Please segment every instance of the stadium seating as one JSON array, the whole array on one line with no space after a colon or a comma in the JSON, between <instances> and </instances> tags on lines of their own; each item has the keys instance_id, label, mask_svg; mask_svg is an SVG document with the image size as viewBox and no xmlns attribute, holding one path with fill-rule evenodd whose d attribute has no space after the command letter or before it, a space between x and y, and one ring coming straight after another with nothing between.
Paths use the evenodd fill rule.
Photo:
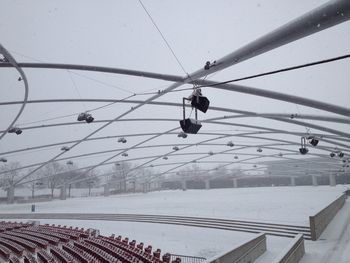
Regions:
<instances>
[{"instance_id":1,"label":"stadium seating","mask_svg":"<svg viewBox=\"0 0 350 263\"><path fill-rule=\"evenodd\" d=\"M98 235L99 231L90 229L86 230L82 228L57 225L34 225L34 223L10 222L0 221L0 262L4 261L8 262L41 263L51 263L55 262L62 263L123 263L162 263L165 256L161 257L161 250L159 249L152 251L152 245L144 246L143 241L137 244L136 240L129 241L128 237L115 236L114 234L109 237Z\"/></svg>"}]
</instances>

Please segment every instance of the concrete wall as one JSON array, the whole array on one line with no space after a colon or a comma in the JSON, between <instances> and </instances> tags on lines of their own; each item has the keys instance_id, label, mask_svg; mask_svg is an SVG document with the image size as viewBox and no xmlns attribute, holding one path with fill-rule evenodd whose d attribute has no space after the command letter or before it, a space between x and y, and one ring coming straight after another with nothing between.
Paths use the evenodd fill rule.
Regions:
<instances>
[{"instance_id":1,"label":"concrete wall","mask_svg":"<svg viewBox=\"0 0 350 263\"><path fill-rule=\"evenodd\" d=\"M275 260L274 263L295 263L299 262L302 257L303 257L305 253L305 249L303 235L299 233L293 240L279 255Z\"/></svg>"},{"instance_id":2,"label":"concrete wall","mask_svg":"<svg viewBox=\"0 0 350 263\"><path fill-rule=\"evenodd\" d=\"M266 251L266 238L265 234L262 234L234 249L217 256L214 257L205 261L205 263L233 263L254 262L256 258L257 258Z\"/></svg>"},{"instance_id":3,"label":"concrete wall","mask_svg":"<svg viewBox=\"0 0 350 263\"><path fill-rule=\"evenodd\" d=\"M343 194L333 202L315 215L309 217L311 234L311 239L313 240L317 240L320 236L324 230L331 221L336 214L343 206L347 197L346 194Z\"/></svg>"}]
</instances>

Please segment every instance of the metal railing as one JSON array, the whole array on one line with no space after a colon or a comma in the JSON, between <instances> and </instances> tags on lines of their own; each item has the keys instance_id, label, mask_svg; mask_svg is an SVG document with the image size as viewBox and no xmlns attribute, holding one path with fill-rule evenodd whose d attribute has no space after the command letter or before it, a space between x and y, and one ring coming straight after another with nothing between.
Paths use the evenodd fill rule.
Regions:
<instances>
[{"instance_id":1,"label":"metal railing","mask_svg":"<svg viewBox=\"0 0 350 263\"><path fill-rule=\"evenodd\" d=\"M181 259L181 263L201 263L205 261L207 259L203 257L200 257L190 256L184 255L170 254L170 262L171 262L177 258Z\"/></svg>"}]
</instances>

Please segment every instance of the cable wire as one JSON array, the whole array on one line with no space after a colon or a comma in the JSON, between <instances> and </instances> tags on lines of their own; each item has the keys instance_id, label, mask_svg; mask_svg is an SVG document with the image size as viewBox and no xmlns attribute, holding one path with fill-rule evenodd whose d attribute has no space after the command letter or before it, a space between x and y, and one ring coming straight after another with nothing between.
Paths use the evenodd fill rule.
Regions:
<instances>
[{"instance_id":1,"label":"cable wire","mask_svg":"<svg viewBox=\"0 0 350 263\"><path fill-rule=\"evenodd\" d=\"M51 118L44 119L31 122L26 123L22 123L19 125L28 125L38 123L45 121L48 121L60 119L73 116L77 116L80 112L76 113L65 115L55 117ZM128 96L124 98L107 104L94 108L86 110L86 112L91 112L105 108L119 102L124 101L132 97L136 96L136 94L135 94Z\"/></svg>"},{"instance_id":2,"label":"cable wire","mask_svg":"<svg viewBox=\"0 0 350 263\"><path fill-rule=\"evenodd\" d=\"M143 3L142 0L138 0L142 7L146 13L157 30L165 43L169 49L179 65L186 75L190 78L191 78L178 58L163 34L155 22L151 15L146 8Z\"/></svg>"},{"instance_id":3,"label":"cable wire","mask_svg":"<svg viewBox=\"0 0 350 263\"><path fill-rule=\"evenodd\" d=\"M210 87L229 83L246 80L274 74L290 71L303 68L324 64L336 61L345 59L350 58L350 54L345 55L332 58L309 63L299 65L276 70L262 73L245 77L241 78L234 79L209 85L202 85L198 87Z\"/></svg>"},{"instance_id":4,"label":"cable wire","mask_svg":"<svg viewBox=\"0 0 350 263\"><path fill-rule=\"evenodd\" d=\"M328 63L345 59L350 58L350 53L345 55L331 58L317 61L299 65L280 69L272 71L257 74L244 77L225 81L212 84L208 85L198 85L197 88L213 87L216 86L246 80L260 77L270 75L286 72L309 67ZM191 90L194 88L182 88L184 89L179 89L171 91L169 92L178 92L187 90ZM136 95L144 95L157 94L155 93L140 93Z\"/></svg>"}]
</instances>

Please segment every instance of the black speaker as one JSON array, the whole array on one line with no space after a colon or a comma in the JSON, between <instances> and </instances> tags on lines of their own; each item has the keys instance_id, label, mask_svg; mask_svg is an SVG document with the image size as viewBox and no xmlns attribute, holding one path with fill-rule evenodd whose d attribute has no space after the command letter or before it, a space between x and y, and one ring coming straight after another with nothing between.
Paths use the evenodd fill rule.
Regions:
<instances>
[{"instance_id":1,"label":"black speaker","mask_svg":"<svg viewBox=\"0 0 350 263\"><path fill-rule=\"evenodd\" d=\"M309 150L306 148L299 148L299 152L303 155L307 154Z\"/></svg>"},{"instance_id":2,"label":"black speaker","mask_svg":"<svg viewBox=\"0 0 350 263\"><path fill-rule=\"evenodd\" d=\"M202 126L200 122L200 121L188 118L184 120L182 120L180 121L180 125L182 129L185 133L193 134L197 134L197 133L200 129Z\"/></svg>"},{"instance_id":3,"label":"black speaker","mask_svg":"<svg viewBox=\"0 0 350 263\"><path fill-rule=\"evenodd\" d=\"M309 143L313 146L317 146L319 142L320 141L316 138L312 136L310 136L309 138L308 136Z\"/></svg>"},{"instance_id":4,"label":"black speaker","mask_svg":"<svg viewBox=\"0 0 350 263\"><path fill-rule=\"evenodd\" d=\"M191 106L205 113L206 113L207 109L208 111L210 101L205 97L203 96L193 96L191 100Z\"/></svg>"}]
</instances>

